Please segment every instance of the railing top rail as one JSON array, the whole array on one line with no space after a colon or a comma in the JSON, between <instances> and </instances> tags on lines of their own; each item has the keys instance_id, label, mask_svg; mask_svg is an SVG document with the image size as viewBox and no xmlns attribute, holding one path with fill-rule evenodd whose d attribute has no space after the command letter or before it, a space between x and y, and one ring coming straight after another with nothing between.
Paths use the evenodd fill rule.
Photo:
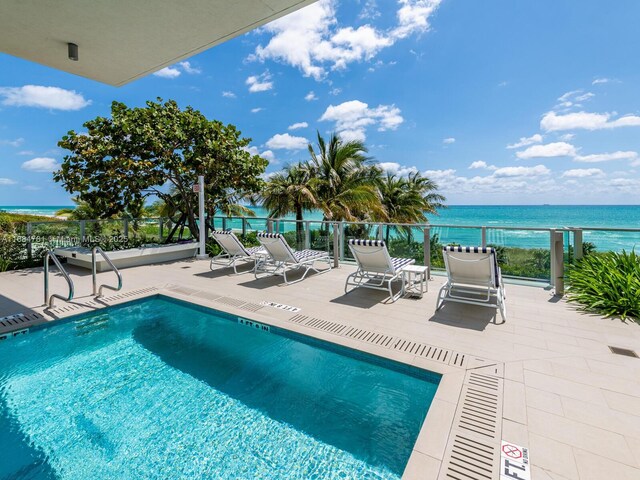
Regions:
<instances>
[{"instance_id":1,"label":"railing top rail","mask_svg":"<svg viewBox=\"0 0 640 480\"><path fill-rule=\"evenodd\" d=\"M371 225L394 226L413 228L481 229L492 230L527 231L548 232L552 230L564 232L570 232L575 230L592 231L602 231L640 233L640 228L616 227L576 226L543 227L486 225L468 225L425 223L401 223L366 221L342 221L303 219L305 220L266 217L230 216L215 215L211 218L215 220L228 219L226 220L243 219L250 221L276 221L284 223L326 224L341 223L347 225ZM164 220L168 217L146 217L134 219L102 219L68 220L58 219L31 221L25 223L30 226L41 225L62 224L78 226L82 223L114 223L127 221L132 222L145 222Z\"/></svg>"}]
</instances>

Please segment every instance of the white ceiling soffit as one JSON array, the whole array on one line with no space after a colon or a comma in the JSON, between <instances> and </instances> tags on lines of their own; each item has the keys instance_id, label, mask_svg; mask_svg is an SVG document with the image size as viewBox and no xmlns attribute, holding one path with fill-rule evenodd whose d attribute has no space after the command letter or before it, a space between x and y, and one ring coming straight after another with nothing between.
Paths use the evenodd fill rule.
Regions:
<instances>
[{"instance_id":1,"label":"white ceiling soffit","mask_svg":"<svg viewBox=\"0 0 640 480\"><path fill-rule=\"evenodd\" d=\"M44 0L0 0L0 51L64 71L116 86L121 86L247 32L309 4L315 0ZM71 61L68 57L68 42L79 46L79 61Z\"/></svg>"}]
</instances>

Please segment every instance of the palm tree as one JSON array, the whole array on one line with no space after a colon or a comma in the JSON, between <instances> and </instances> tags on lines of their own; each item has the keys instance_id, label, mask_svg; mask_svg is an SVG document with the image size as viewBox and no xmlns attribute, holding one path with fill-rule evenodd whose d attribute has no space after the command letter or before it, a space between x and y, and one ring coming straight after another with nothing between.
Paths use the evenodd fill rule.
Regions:
<instances>
[{"instance_id":1,"label":"palm tree","mask_svg":"<svg viewBox=\"0 0 640 480\"><path fill-rule=\"evenodd\" d=\"M336 134L332 134L328 143L318 132L317 139L318 153L310 143L308 147L311 158L309 166L312 189L315 193L318 205L323 211L325 220L340 221L344 220L355 221L378 215L383 215L384 211L376 184L381 174L381 170L376 166L369 163L370 159L365 155L367 150L362 141L342 141Z\"/></svg>"},{"instance_id":2,"label":"palm tree","mask_svg":"<svg viewBox=\"0 0 640 480\"><path fill-rule=\"evenodd\" d=\"M418 172L414 172L407 177L402 177L389 173L378 182L378 187L380 191L385 212L385 216L377 217L376 220L394 223L428 223L426 213L437 214L437 209L444 207L445 197L437 192L437 184ZM403 233L410 239L411 235L411 228L398 227L397 230ZM388 227L386 233L386 239L388 243L392 228Z\"/></svg>"},{"instance_id":3,"label":"palm tree","mask_svg":"<svg viewBox=\"0 0 640 480\"><path fill-rule=\"evenodd\" d=\"M275 174L270 177L261 195L261 202L269 212L269 217L281 218L294 213L296 220L296 234L297 248L303 248L304 240L303 212L316 208L318 204L316 196L312 186L311 171L305 163L297 163L299 164L286 166L282 171Z\"/></svg>"}]
</instances>

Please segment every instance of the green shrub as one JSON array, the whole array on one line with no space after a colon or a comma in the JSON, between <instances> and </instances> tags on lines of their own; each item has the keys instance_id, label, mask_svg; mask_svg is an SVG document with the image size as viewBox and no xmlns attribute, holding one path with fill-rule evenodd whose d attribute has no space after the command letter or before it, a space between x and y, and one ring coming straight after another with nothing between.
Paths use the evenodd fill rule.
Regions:
<instances>
[{"instance_id":1,"label":"green shrub","mask_svg":"<svg viewBox=\"0 0 640 480\"><path fill-rule=\"evenodd\" d=\"M633 250L629 253L623 250L622 253L610 252L587 256L568 268L566 276L568 287L568 300L581 304L581 310L597 312L606 316L616 316L622 319L631 318L638 322L640 318L640 258Z\"/></svg>"}]
</instances>

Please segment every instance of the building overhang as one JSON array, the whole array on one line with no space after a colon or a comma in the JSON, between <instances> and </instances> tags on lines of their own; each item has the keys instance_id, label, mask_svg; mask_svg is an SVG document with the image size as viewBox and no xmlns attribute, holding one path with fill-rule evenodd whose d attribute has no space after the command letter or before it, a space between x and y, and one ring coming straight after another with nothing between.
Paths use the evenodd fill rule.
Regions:
<instances>
[{"instance_id":1,"label":"building overhang","mask_svg":"<svg viewBox=\"0 0 640 480\"><path fill-rule=\"evenodd\" d=\"M0 4L0 51L60 70L115 86L124 85L256 28L311 3L316 0L63 0L49 1L27 0L3 0ZM79 61L69 60L68 43L79 45Z\"/></svg>"}]
</instances>

